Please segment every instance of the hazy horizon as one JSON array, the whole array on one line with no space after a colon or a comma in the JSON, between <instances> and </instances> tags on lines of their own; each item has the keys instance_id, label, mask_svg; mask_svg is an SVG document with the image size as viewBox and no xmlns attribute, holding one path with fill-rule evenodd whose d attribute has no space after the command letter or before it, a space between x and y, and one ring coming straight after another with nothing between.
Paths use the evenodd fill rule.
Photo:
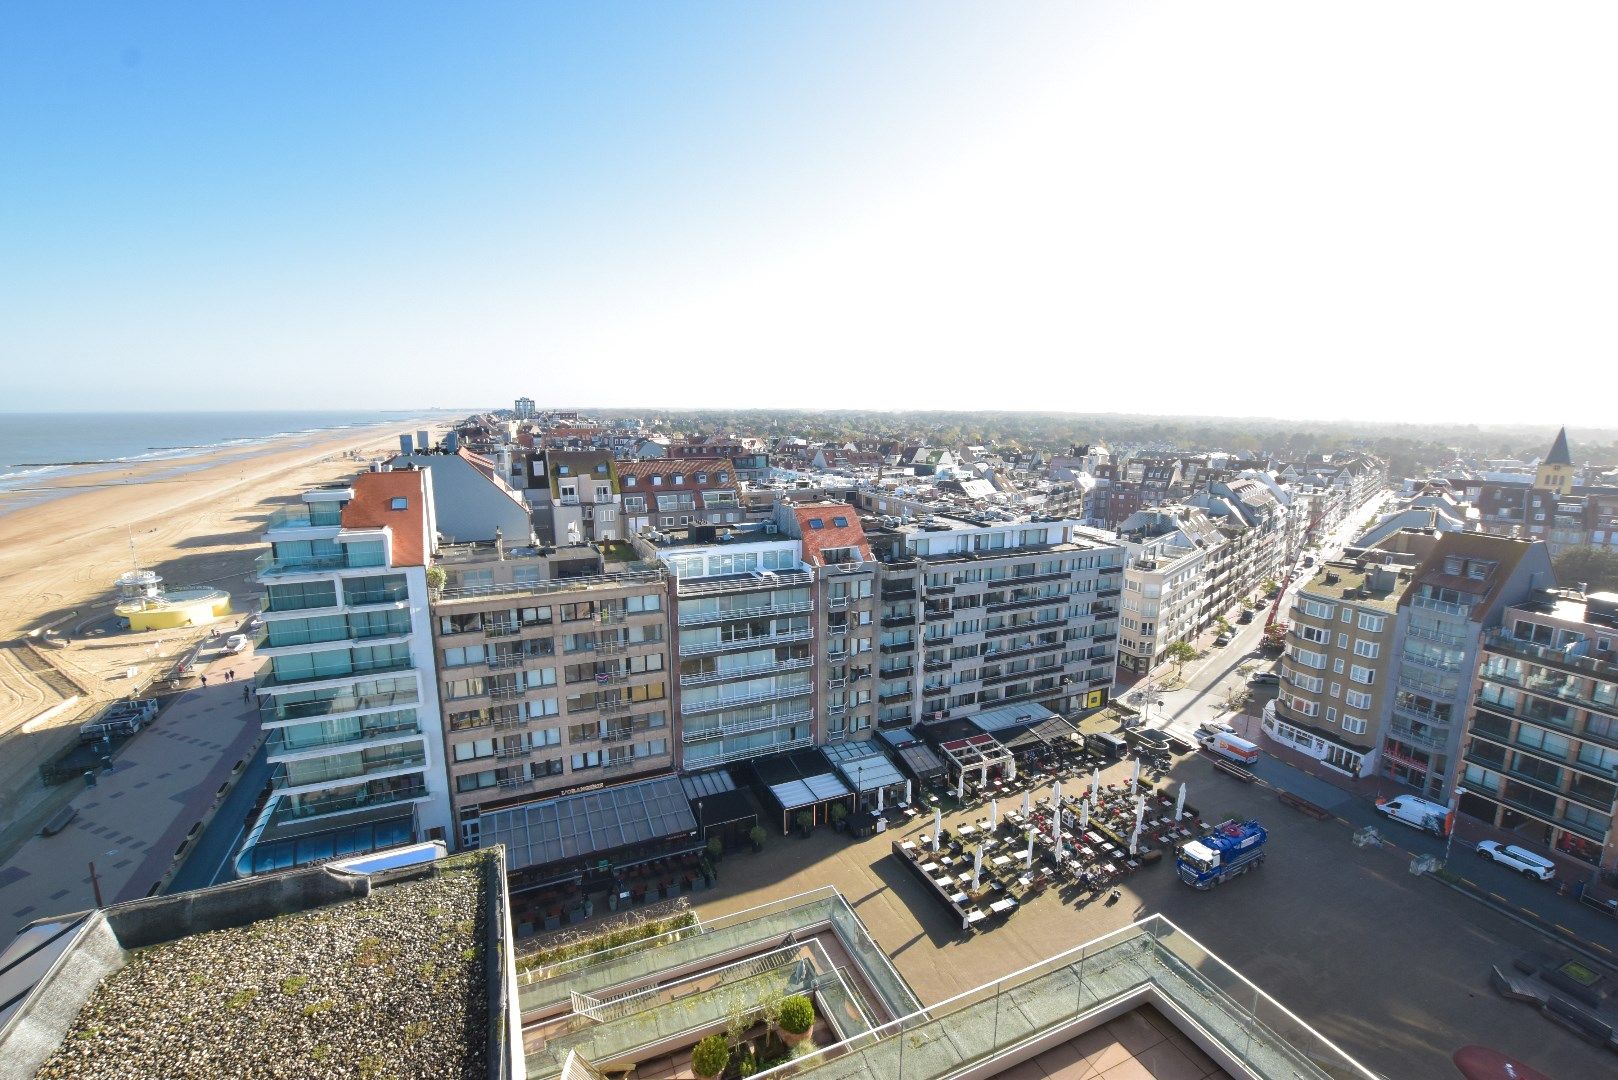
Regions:
<instances>
[{"instance_id":1,"label":"hazy horizon","mask_svg":"<svg viewBox=\"0 0 1618 1080\"><path fill-rule=\"evenodd\" d=\"M12 410L319 409L336 400L399 411L435 397L597 402L597 407L950 409L1452 424L1611 424L1605 388L1618 335L1607 312L1618 285L1618 153L1604 137L1618 93L1613 6L1432 2L1321 8L1271 1L1249 5L705 4L201 7L17 4L0 11L0 130L18 165L0 175L0 277L9 300L0 347Z\"/></svg>"}]
</instances>

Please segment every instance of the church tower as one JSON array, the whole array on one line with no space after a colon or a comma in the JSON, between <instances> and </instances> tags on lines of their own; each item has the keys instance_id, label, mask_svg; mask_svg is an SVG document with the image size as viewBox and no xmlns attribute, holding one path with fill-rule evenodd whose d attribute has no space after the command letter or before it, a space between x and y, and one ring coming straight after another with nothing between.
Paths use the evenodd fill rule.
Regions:
<instances>
[{"instance_id":1,"label":"church tower","mask_svg":"<svg viewBox=\"0 0 1618 1080\"><path fill-rule=\"evenodd\" d=\"M1570 458L1565 426L1559 432L1547 455L1538 467L1534 485L1536 489L1551 491L1559 495L1568 495L1572 492L1574 471Z\"/></svg>"}]
</instances>

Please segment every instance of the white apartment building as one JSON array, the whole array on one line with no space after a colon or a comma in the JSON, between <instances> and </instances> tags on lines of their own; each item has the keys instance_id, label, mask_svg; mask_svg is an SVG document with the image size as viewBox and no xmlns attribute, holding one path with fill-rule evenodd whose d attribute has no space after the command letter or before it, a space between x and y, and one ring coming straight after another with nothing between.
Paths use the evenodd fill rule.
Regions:
<instances>
[{"instance_id":1,"label":"white apartment building","mask_svg":"<svg viewBox=\"0 0 1618 1080\"><path fill-rule=\"evenodd\" d=\"M449 840L451 819L444 764L442 723L434 681L433 649L426 570L436 544L435 514L426 472L413 469L359 474L353 482L309 491L299 505L279 511L265 526L270 549L258 562L258 579L265 589L258 652L270 661L257 686L272 768L272 794L252 827L236 868L244 876L423 839Z\"/></svg>"},{"instance_id":2,"label":"white apartment building","mask_svg":"<svg viewBox=\"0 0 1618 1080\"><path fill-rule=\"evenodd\" d=\"M1164 661L1166 652L1176 641L1189 641L1204 627L1205 587L1210 559L1229 542L1205 512L1196 507L1170 506L1136 512L1122 524L1119 533L1128 553L1121 604L1118 664L1132 671L1147 673Z\"/></svg>"}]
</instances>

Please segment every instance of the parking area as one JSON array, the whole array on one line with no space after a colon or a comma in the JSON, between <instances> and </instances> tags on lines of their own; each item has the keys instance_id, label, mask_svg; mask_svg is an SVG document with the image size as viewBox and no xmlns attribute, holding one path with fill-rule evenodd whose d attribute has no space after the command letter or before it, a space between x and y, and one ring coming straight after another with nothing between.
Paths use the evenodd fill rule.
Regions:
<instances>
[{"instance_id":1,"label":"parking area","mask_svg":"<svg viewBox=\"0 0 1618 1080\"><path fill-rule=\"evenodd\" d=\"M830 883L844 893L925 1003L938 1001L1154 912L1163 913L1365 1064L1392 1078L1456 1076L1448 1056L1461 1045L1485 1042L1558 1077L1606 1075L1618 1067L1618 1059L1580 1041L1526 1007L1499 998L1488 985L1489 966L1523 952L1551 950L1545 937L1433 881L1412 877L1404 853L1354 847L1349 828L1335 819L1318 821L1278 804L1272 791L1231 780L1194 756L1176 763L1171 776L1189 784L1189 798L1208 818L1257 817L1272 833L1265 869L1205 894L1181 885L1166 862L1127 878L1117 905L1056 890L1035 898L1002 927L967 937L921 894L921 884L889 855L893 832L858 842L823 828L808 839L773 838L762 855L735 855L724 860L718 888L705 895L698 912L714 916ZM896 835L917 836L931 826L924 818Z\"/></svg>"}]
</instances>

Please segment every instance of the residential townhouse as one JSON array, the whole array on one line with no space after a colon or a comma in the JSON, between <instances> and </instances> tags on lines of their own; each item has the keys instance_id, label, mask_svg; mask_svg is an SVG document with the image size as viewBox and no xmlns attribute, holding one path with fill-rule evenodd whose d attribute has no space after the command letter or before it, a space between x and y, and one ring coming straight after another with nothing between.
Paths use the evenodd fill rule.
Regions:
<instances>
[{"instance_id":1,"label":"residential townhouse","mask_svg":"<svg viewBox=\"0 0 1618 1080\"><path fill-rule=\"evenodd\" d=\"M538 462L542 470L544 487L548 489L550 509L549 536L558 546L624 539L621 493L616 461L609 450L547 450Z\"/></svg>"},{"instance_id":2,"label":"residential townhouse","mask_svg":"<svg viewBox=\"0 0 1618 1080\"><path fill-rule=\"evenodd\" d=\"M1128 552L1121 605L1118 666L1145 674L1164 661L1166 651L1177 641L1190 641L1205 625L1204 588L1208 559L1229 541L1202 509L1172 505L1136 512L1122 524L1119 535Z\"/></svg>"},{"instance_id":3,"label":"residential townhouse","mask_svg":"<svg viewBox=\"0 0 1618 1080\"><path fill-rule=\"evenodd\" d=\"M1505 609L1500 626L1485 633L1470 705L1463 754L1458 766L1459 811L1516 834L1519 842L1611 871L1618 869L1618 832L1614 829L1618 805L1618 594L1544 589Z\"/></svg>"},{"instance_id":4,"label":"residential townhouse","mask_svg":"<svg viewBox=\"0 0 1618 1080\"><path fill-rule=\"evenodd\" d=\"M728 458L679 457L640 461L618 461L616 465L622 499L623 527L627 536L649 528L672 528L700 525L739 524L743 519L740 488L733 466Z\"/></svg>"},{"instance_id":5,"label":"residential townhouse","mask_svg":"<svg viewBox=\"0 0 1618 1080\"><path fill-rule=\"evenodd\" d=\"M422 839L452 839L452 818L443 762L443 728L434 682L427 570L436 542L431 486L422 470L360 473L352 482L315 489L267 520L264 534L270 549L257 563L263 625L255 649L269 661L256 684L271 770L271 794L249 830L235 867L245 876Z\"/></svg>"}]
</instances>

